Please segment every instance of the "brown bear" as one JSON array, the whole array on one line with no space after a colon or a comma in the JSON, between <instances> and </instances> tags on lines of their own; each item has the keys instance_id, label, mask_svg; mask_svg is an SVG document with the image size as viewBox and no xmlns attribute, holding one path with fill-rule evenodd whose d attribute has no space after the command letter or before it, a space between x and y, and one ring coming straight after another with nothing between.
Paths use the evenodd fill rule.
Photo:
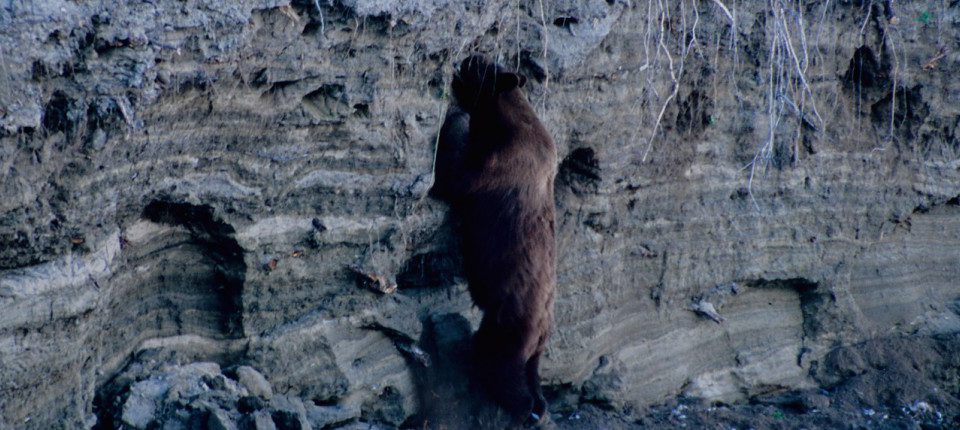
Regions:
<instances>
[{"instance_id":1,"label":"brown bear","mask_svg":"<svg viewBox=\"0 0 960 430\"><path fill-rule=\"evenodd\" d=\"M473 340L474 376L487 393L516 419L540 420L546 412L546 403L540 387L539 362L552 328L555 282L555 230L554 181L556 170L556 147L521 89L526 81L525 76L508 71L478 54L463 60L451 86L457 103L450 111L441 130L437 158L434 194L448 201L461 222L464 268L472 300L485 314Z\"/></svg>"},{"instance_id":2,"label":"brown bear","mask_svg":"<svg viewBox=\"0 0 960 430\"><path fill-rule=\"evenodd\" d=\"M455 98L447 110L444 122L441 128L439 135L434 165L434 178L433 185L430 190L430 195L452 204L456 196L462 194L465 178L462 172L464 151L469 135L469 126L470 116L458 105Z\"/></svg>"}]
</instances>

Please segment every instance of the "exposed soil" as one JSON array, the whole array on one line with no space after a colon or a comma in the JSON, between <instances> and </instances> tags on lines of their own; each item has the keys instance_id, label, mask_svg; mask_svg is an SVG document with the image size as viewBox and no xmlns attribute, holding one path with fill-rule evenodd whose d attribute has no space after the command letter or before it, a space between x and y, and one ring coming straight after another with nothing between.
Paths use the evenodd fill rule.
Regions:
<instances>
[{"instance_id":1,"label":"exposed soil","mask_svg":"<svg viewBox=\"0 0 960 430\"><path fill-rule=\"evenodd\" d=\"M554 415L553 421L560 428L680 428L703 429L809 429L817 428L876 429L947 429L960 427L960 335L946 335L928 338L903 338L871 341L833 351L817 370L822 387L806 390L776 391L756 396L745 404L704 404L691 399L680 398L663 405L655 406L633 418L598 405L586 405Z\"/></svg>"},{"instance_id":2,"label":"exposed soil","mask_svg":"<svg viewBox=\"0 0 960 430\"><path fill-rule=\"evenodd\" d=\"M437 134L448 108L452 67L472 52L484 53L529 77L524 90L557 145L556 217L557 259L556 319L540 372L553 393L556 426L904 427L956 425L958 389L956 333L960 333L960 84L960 1L890 1L366 0L106 1L0 0L0 429L104 426L121 421L130 389L152 399L167 374L219 384L228 389L214 396L202 390L168 404L190 409L188 420L244 421L238 399L249 396L229 382L233 369L248 365L267 380L279 403L244 404L282 422L301 412L341 413L330 425L461 426L478 416L494 427L498 416L447 399L473 399L475 391L465 384L463 346L480 321L463 281L456 231L446 205L430 197Z\"/></svg>"}]
</instances>

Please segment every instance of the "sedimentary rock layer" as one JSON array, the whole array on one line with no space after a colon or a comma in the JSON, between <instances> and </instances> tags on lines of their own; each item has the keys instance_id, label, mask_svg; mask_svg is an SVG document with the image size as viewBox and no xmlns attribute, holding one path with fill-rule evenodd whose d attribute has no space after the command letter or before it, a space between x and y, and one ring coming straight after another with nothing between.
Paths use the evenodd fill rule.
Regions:
<instances>
[{"instance_id":1,"label":"sedimentary rock layer","mask_svg":"<svg viewBox=\"0 0 960 430\"><path fill-rule=\"evenodd\" d=\"M280 393L356 411L394 426L422 409L408 346L421 340L426 322L452 313L477 321L457 267L455 228L445 220L446 207L428 197L435 139L447 105L451 65L479 50L530 76L528 95L561 149L557 187L558 268L557 327L543 363L545 382L580 399L637 409L680 394L725 402L821 383L810 374L833 349L879 337L957 332L960 264L960 87L951 74L958 62L960 11L956 5L882 2L724 2L372 1L110 2L92 3L45 0L0 5L0 378L0 427L77 427L94 422L95 398L133 357L145 354L256 367ZM691 307L706 302L716 308L722 323L697 315ZM366 286L371 278L400 287L390 295Z\"/></svg>"}]
</instances>

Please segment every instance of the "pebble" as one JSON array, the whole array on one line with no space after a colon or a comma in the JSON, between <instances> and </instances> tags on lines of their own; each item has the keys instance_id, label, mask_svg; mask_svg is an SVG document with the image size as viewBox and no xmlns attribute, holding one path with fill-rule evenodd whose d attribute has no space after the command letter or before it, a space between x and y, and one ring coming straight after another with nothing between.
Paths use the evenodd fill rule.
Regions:
<instances>
[{"instance_id":1,"label":"pebble","mask_svg":"<svg viewBox=\"0 0 960 430\"><path fill-rule=\"evenodd\" d=\"M249 366L241 366L236 369L238 381L251 395L259 397L266 400L270 400L273 396L272 386L261 373Z\"/></svg>"}]
</instances>

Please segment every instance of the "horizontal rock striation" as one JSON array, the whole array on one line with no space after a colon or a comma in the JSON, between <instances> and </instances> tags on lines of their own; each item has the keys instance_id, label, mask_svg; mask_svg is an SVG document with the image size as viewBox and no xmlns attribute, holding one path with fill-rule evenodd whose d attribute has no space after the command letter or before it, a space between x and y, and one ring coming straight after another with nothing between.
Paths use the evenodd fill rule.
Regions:
<instances>
[{"instance_id":1,"label":"horizontal rock striation","mask_svg":"<svg viewBox=\"0 0 960 430\"><path fill-rule=\"evenodd\" d=\"M456 235L442 204L424 196L431 183L435 139L447 105L452 64L478 50L529 76L528 95L560 147L557 187L558 290L555 329L541 372L561 403L594 402L633 411L682 395L707 401L734 402L825 384L821 375L840 349L872 340L957 333L960 265L960 85L951 78L960 56L958 6L875 2L685 2L381 1L101 2L43 0L0 5L0 251L0 427L85 427L106 420L112 395L151 380L118 377L128 365L146 359L253 366L271 383L273 392L387 425L414 424L426 401L420 340L454 335L426 328L440 317L478 322L459 272ZM698 312L711 305L718 323Z\"/></svg>"}]
</instances>

